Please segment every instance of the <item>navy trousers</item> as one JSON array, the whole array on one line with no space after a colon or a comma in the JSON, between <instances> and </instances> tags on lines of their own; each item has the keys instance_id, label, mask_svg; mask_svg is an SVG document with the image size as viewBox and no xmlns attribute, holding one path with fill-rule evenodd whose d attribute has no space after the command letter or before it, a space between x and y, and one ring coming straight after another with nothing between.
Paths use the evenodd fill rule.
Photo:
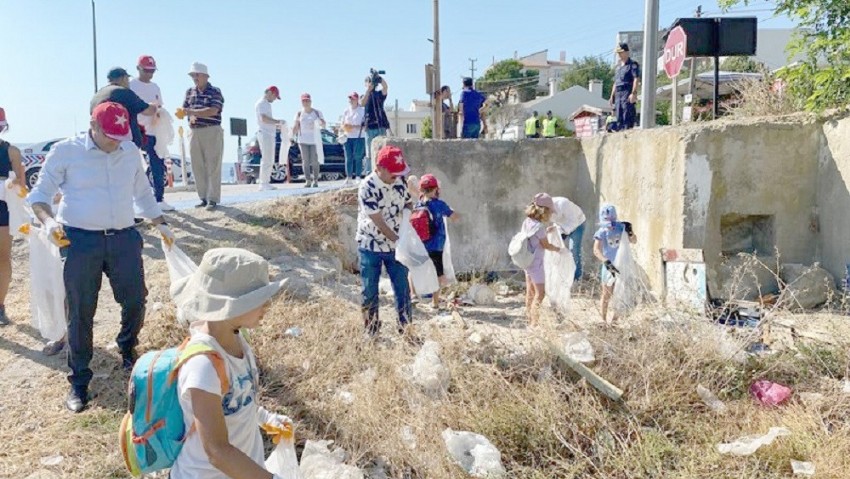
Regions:
<instances>
[{"instance_id":1,"label":"navy trousers","mask_svg":"<svg viewBox=\"0 0 850 479\"><path fill-rule=\"evenodd\" d=\"M121 305L121 327L116 340L121 354L130 354L138 341L138 335L143 325L147 291L145 287L142 254L143 240L139 232L134 228L104 232L65 227L65 231L70 244L67 248L64 270L64 279L68 310L68 330L67 334L68 350L67 362L71 370L68 380L76 390L86 390L94 374L89 366L93 355L93 324L103 273L107 274L116 301Z\"/></svg>"},{"instance_id":2,"label":"navy trousers","mask_svg":"<svg viewBox=\"0 0 850 479\"><path fill-rule=\"evenodd\" d=\"M155 150L156 140L156 136L147 135L146 141L144 149L148 157L151 173L152 187L154 191L155 198L157 202L163 202L164 194L166 168L164 160L158 156Z\"/></svg>"},{"instance_id":3,"label":"navy trousers","mask_svg":"<svg viewBox=\"0 0 850 479\"><path fill-rule=\"evenodd\" d=\"M617 90L615 93L615 112L617 120L617 130L622 130L631 129L635 126L636 118L636 105L628 100L630 93L628 90Z\"/></svg>"}]
</instances>

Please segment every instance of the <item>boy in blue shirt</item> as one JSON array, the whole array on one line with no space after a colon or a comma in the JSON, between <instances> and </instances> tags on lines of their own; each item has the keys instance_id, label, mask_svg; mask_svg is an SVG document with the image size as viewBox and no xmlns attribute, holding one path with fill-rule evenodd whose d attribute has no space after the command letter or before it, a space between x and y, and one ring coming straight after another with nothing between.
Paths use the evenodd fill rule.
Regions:
<instances>
[{"instance_id":1,"label":"boy in blue shirt","mask_svg":"<svg viewBox=\"0 0 850 479\"><path fill-rule=\"evenodd\" d=\"M608 305L614 289L619 272L613 263L617 255L623 234L627 234L630 244L636 243L637 238L632 229L631 222L617 222L617 214L615 206L607 203L601 207L599 215L599 228L594 235L594 254L603 264L600 269L600 279L602 284L601 311L603 322L607 323L607 315ZM612 320L617 320L616 315Z\"/></svg>"},{"instance_id":2,"label":"boy in blue shirt","mask_svg":"<svg viewBox=\"0 0 850 479\"><path fill-rule=\"evenodd\" d=\"M446 223L444 218L450 218L453 222L459 219L458 214L454 212L448 204L439 198L440 189L439 184L435 176L431 174L424 174L420 180L419 187L421 198L417 208L425 207L430 214L431 228L431 237L423 242L435 267L441 288L448 283L444 273L443 252L447 238ZM432 308L438 309L440 302L440 292L439 290L432 295Z\"/></svg>"}]
</instances>

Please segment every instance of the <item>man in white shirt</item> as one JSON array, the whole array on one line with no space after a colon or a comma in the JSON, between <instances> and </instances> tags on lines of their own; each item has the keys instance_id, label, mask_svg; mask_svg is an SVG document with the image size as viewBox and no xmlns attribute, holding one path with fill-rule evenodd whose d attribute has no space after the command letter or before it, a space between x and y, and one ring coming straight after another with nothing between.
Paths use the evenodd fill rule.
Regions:
<instances>
[{"instance_id":1,"label":"man in white shirt","mask_svg":"<svg viewBox=\"0 0 850 479\"><path fill-rule=\"evenodd\" d=\"M272 190L276 188L271 185L271 174L275 158L276 140L276 135L277 131L286 122L274 119L272 115L272 103L276 100L280 100L280 94L279 89L275 86L270 86L264 91L264 96L256 102L255 107L259 129L257 138L261 153L260 176L258 180L259 190ZM285 146L281 145L281 150Z\"/></svg>"},{"instance_id":2,"label":"man in white shirt","mask_svg":"<svg viewBox=\"0 0 850 479\"><path fill-rule=\"evenodd\" d=\"M315 125L318 120L322 129L327 125L321 112L312 108L311 96L307 93L301 94L302 110L297 113L293 127L293 135L298 136L298 141L302 159L303 171L307 187L317 188L320 171L317 148L322 148L322 142L321 131L317 131Z\"/></svg>"},{"instance_id":3,"label":"man in white shirt","mask_svg":"<svg viewBox=\"0 0 850 479\"><path fill-rule=\"evenodd\" d=\"M554 209L552 216L552 222L560 228L562 237L565 242L568 240L568 245L572 253L576 266L574 278L577 282L581 277L583 272L582 267L582 258L581 254L582 240L585 228L586 217L581 208L565 197L553 197Z\"/></svg>"},{"instance_id":4,"label":"man in white shirt","mask_svg":"<svg viewBox=\"0 0 850 479\"><path fill-rule=\"evenodd\" d=\"M365 112L365 108L360 105L359 96L358 92L353 92L348 96L349 102L349 106L345 111L343 115L343 127L346 137L344 148L346 171L347 176L344 185L347 186L359 178L361 179L365 177L363 173L363 159L365 156L365 126L364 122Z\"/></svg>"},{"instance_id":5,"label":"man in white shirt","mask_svg":"<svg viewBox=\"0 0 850 479\"><path fill-rule=\"evenodd\" d=\"M150 115L138 114L138 122L144 133L143 148L147 156L151 171L152 183L155 198L163 211L174 211L173 207L164 201L164 193L166 169L165 162L155 151L156 138L153 134L153 127L159 114ZM157 69L155 59L148 55L142 55L138 60L137 68L138 77L130 80L129 88L148 104L163 107L162 95L159 86L151 81Z\"/></svg>"},{"instance_id":6,"label":"man in white shirt","mask_svg":"<svg viewBox=\"0 0 850 479\"><path fill-rule=\"evenodd\" d=\"M65 260L64 273L67 307L69 380L71 388L64 405L75 413L82 411L90 400L88 386L94 374L89 366L93 352L93 323L103 272L108 277L116 299L121 305L121 329L116 339L125 371L131 369L137 357L135 349L144 318L146 293L142 256L143 239L134 226L134 203L142 215L156 225L166 244L173 244L174 236L164 221L161 210L153 195L140 160L138 148L130 141L129 112L119 103L105 102L94 107L89 132L58 142L47 155L37 183L26 200L47 232L49 239L59 246ZM55 218L51 205L57 192L62 194Z\"/></svg>"}]
</instances>

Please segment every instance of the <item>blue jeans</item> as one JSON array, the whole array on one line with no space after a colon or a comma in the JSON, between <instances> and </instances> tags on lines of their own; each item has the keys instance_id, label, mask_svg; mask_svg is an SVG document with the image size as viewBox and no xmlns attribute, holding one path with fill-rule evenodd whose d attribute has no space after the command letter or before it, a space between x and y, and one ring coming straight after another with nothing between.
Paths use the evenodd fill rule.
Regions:
<instances>
[{"instance_id":1,"label":"blue jeans","mask_svg":"<svg viewBox=\"0 0 850 479\"><path fill-rule=\"evenodd\" d=\"M157 202L162 202L164 195L164 186L166 169L164 160L158 156L155 150L156 140L155 136L146 135L146 143L144 149L148 157L151 171L152 183L155 198Z\"/></svg>"},{"instance_id":2,"label":"blue jeans","mask_svg":"<svg viewBox=\"0 0 850 479\"><path fill-rule=\"evenodd\" d=\"M479 138L481 129L481 123L469 123L471 124L464 123L462 129L462 138L467 139L475 139Z\"/></svg>"},{"instance_id":3,"label":"blue jeans","mask_svg":"<svg viewBox=\"0 0 850 479\"><path fill-rule=\"evenodd\" d=\"M363 167L363 174L366 175L372 171L372 159L376 156L373 155L371 150L372 140L380 136L386 136L387 132L387 128L371 128L366 130L365 158L369 161L365 161Z\"/></svg>"},{"instance_id":4,"label":"blue jeans","mask_svg":"<svg viewBox=\"0 0 850 479\"><path fill-rule=\"evenodd\" d=\"M581 277L583 272L582 267L582 258L581 254L582 240L585 229L585 223L583 223L567 236L569 240L569 244L576 267L575 271L574 280L579 280Z\"/></svg>"},{"instance_id":5,"label":"blue jeans","mask_svg":"<svg viewBox=\"0 0 850 479\"><path fill-rule=\"evenodd\" d=\"M395 259L395 253L374 252L360 248L360 271L362 283L362 313L364 320L364 326L369 334L376 335L382 326L379 317L379 283L382 265L385 267L391 282L396 301L396 307L398 312L399 330L402 331L411 319L412 309L408 279L408 269Z\"/></svg>"},{"instance_id":6,"label":"blue jeans","mask_svg":"<svg viewBox=\"0 0 850 479\"><path fill-rule=\"evenodd\" d=\"M94 374L89 366L93 353L93 324L103 273L107 275L116 301L121 305L121 327L116 341L122 355L129 355L138 342L138 335L144 322L146 294L142 256L143 241L139 232L133 227L106 234L102 232L66 227L65 231L70 244L65 251L64 282L66 290L67 320L68 365L71 371L67 379L76 390L85 391Z\"/></svg>"},{"instance_id":7,"label":"blue jeans","mask_svg":"<svg viewBox=\"0 0 850 479\"><path fill-rule=\"evenodd\" d=\"M363 175L363 160L365 153L365 138L348 138L344 144L344 150L346 169L346 174L348 178L355 178Z\"/></svg>"}]
</instances>

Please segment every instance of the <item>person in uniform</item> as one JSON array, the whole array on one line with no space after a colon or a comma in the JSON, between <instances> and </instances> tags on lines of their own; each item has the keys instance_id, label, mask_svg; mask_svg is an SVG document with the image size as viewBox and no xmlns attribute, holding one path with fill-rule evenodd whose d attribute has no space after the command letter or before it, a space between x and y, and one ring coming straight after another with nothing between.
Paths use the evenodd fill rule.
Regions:
<instances>
[{"instance_id":1,"label":"person in uniform","mask_svg":"<svg viewBox=\"0 0 850 479\"><path fill-rule=\"evenodd\" d=\"M629 46L625 43L620 43L615 50L619 57L619 63L615 70L614 83L609 101L615 111L616 120L615 131L627 130L635 127L636 117L636 104L640 78L640 67L638 63L630 58Z\"/></svg>"}]
</instances>

